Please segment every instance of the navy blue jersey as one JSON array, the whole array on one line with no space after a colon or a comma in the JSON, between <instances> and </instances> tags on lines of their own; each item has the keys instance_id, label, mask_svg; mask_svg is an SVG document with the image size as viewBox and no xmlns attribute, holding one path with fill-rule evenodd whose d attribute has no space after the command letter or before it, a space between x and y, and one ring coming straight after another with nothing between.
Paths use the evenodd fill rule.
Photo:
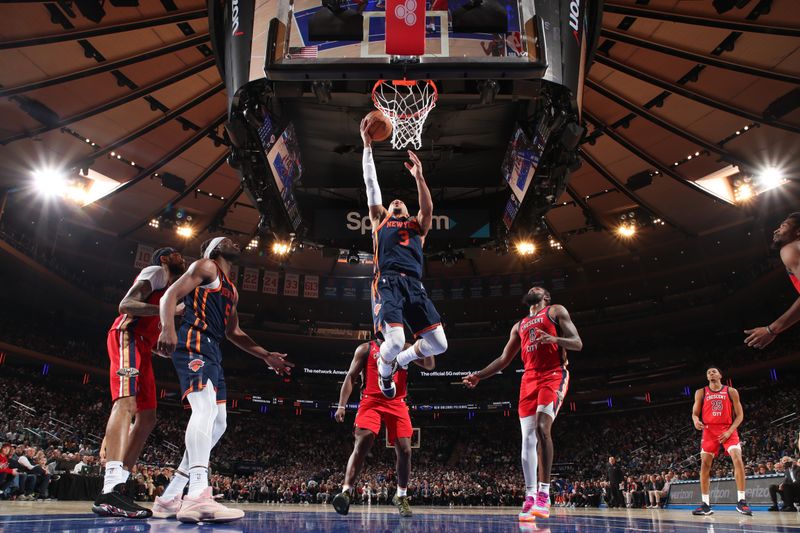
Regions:
<instances>
[{"instance_id":1,"label":"navy blue jersey","mask_svg":"<svg viewBox=\"0 0 800 533\"><path fill-rule=\"evenodd\" d=\"M201 333L219 342L224 338L229 316L238 299L238 294L236 288L222 270L217 265L217 278L209 284L199 286L185 297L184 301L185 309L183 317L183 321L190 331L187 342L192 342L194 337L199 345ZM187 346L187 349L194 350L193 346ZM196 335L191 335L192 330Z\"/></svg>"},{"instance_id":2,"label":"navy blue jersey","mask_svg":"<svg viewBox=\"0 0 800 533\"><path fill-rule=\"evenodd\" d=\"M424 238L421 233L421 228L416 218L396 217L390 215L386 217L373 233L375 253L374 265L377 273L398 272L418 278L422 278L423 262L423 248Z\"/></svg>"}]
</instances>

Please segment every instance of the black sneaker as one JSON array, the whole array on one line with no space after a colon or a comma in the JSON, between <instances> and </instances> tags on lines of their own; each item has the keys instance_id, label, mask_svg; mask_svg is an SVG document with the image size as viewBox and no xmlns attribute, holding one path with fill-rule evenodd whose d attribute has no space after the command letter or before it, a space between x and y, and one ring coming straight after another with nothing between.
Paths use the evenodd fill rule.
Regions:
<instances>
[{"instance_id":1,"label":"black sneaker","mask_svg":"<svg viewBox=\"0 0 800 533\"><path fill-rule=\"evenodd\" d=\"M393 364L392 372L389 377L384 377L380 374L379 365L378 367L379 387L384 396L388 399L393 399L396 394L396 386L393 380L394 373L397 371L397 365L396 360Z\"/></svg>"},{"instance_id":2,"label":"black sneaker","mask_svg":"<svg viewBox=\"0 0 800 533\"><path fill-rule=\"evenodd\" d=\"M351 502L351 496L350 491L343 491L335 496L332 500L332 504L336 512L342 515L346 515L348 514Z\"/></svg>"},{"instance_id":3,"label":"black sneaker","mask_svg":"<svg viewBox=\"0 0 800 533\"><path fill-rule=\"evenodd\" d=\"M710 515L714 513L713 509L706 503L702 503L699 507L692 511L692 514L696 516L705 516Z\"/></svg>"},{"instance_id":4,"label":"black sneaker","mask_svg":"<svg viewBox=\"0 0 800 533\"><path fill-rule=\"evenodd\" d=\"M413 513L412 512L408 500L408 496L399 496L395 495L392 500L393 504L398 507L399 513L401 517L411 517Z\"/></svg>"},{"instance_id":5,"label":"black sneaker","mask_svg":"<svg viewBox=\"0 0 800 533\"><path fill-rule=\"evenodd\" d=\"M125 484L121 483L114 487L112 491L108 493L98 495L91 510L96 514L103 517L117 517L137 519L150 518L152 514L151 510L138 505L133 500L126 492Z\"/></svg>"},{"instance_id":6,"label":"black sneaker","mask_svg":"<svg viewBox=\"0 0 800 533\"><path fill-rule=\"evenodd\" d=\"M781 512L796 512L796 507L795 509L794 505L789 505L783 504L785 505L781 508Z\"/></svg>"},{"instance_id":7,"label":"black sneaker","mask_svg":"<svg viewBox=\"0 0 800 533\"><path fill-rule=\"evenodd\" d=\"M766 510L770 512L775 512L779 511L779 509L777 505L773 505Z\"/></svg>"},{"instance_id":8,"label":"black sneaker","mask_svg":"<svg viewBox=\"0 0 800 533\"><path fill-rule=\"evenodd\" d=\"M736 507L737 512L744 515L751 516L752 516L752 512L749 506L746 502L746 500L742 499L744 500L739 500Z\"/></svg>"}]
</instances>

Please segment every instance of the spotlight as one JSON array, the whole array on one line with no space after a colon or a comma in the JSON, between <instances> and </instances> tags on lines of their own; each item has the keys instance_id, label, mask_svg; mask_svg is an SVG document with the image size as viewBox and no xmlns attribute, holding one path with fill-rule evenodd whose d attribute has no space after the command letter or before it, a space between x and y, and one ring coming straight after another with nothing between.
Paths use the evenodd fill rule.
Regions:
<instances>
[{"instance_id":1,"label":"spotlight","mask_svg":"<svg viewBox=\"0 0 800 533\"><path fill-rule=\"evenodd\" d=\"M188 225L183 225L176 228L176 232L180 237L187 238L191 238L195 232L192 227Z\"/></svg>"},{"instance_id":2,"label":"spotlight","mask_svg":"<svg viewBox=\"0 0 800 533\"><path fill-rule=\"evenodd\" d=\"M251 251L256 250L259 244L259 238L256 236L250 241L246 247L246 251Z\"/></svg>"},{"instance_id":3,"label":"spotlight","mask_svg":"<svg viewBox=\"0 0 800 533\"><path fill-rule=\"evenodd\" d=\"M272 253L279 256L283 256L288 254L290 250L290 245L287 243L276 241L272 247Z\"/></svg>"},{"instance_id":4,"label":"spotlight","mask_svg":"<svg viewBox=\"0 0 800 533\"><path fill-rule=\"evenodd\" d=\"M550 237L549 240L549 246L553 249L558 250L562 249L562 244L554 238Z\"/></svg>"},{"instance_id":5,"label":"spotlight","mask_svg":"<svg viewBox=\"0 0 800 533\"><path fill-rule=\"evenodd\" d=\"M785 174L778 168L770 166L762 170L756 177L763 190L771 189L779 186L785 182Z\"/></svg>"},{"instance_id":6,"label":"spotlight","mask_svg":"<svg viewBox=\"0 0 800 533\"><path fill-rule=\"evenodd\" d=\"M535 244L529 241L521 240L516 243L515 246L517 254L521 256L529 256L534 254L536 250Z\"/></svg>"},{"instance_id":7,"label":"spotlight","mask_svg":"<svg viewBox=\"0 0 800 533\"><path fill-rule=\"evenodd\" d=\"M738 203L745 202L751 199L755 194L755 193L751 185L746 183L744 183L737 187L734 191L734 201Z\"/></svg>"},{"instance_id":8,"label":"spotlight","mask_svg":"<svg viewBox=\"0 0 800 533\"><path fill-rule=\"evenodd\" d=\"M34 186L39 193L47 197L63 196L67 188L67 183L64 171L48 167L34 171L33 174Z\"/></svg>"},{"instance_id":9,"label":"spotlight","mask_svg":"<svg viewBox=\"0 0 800 533\"><path fill-rule=\"evenodd\" d=\"M149 226L155 229L159 229L160 225L160 223L159 219L155 218L149 221Z\"/></svg>"},{"instance_id":10,"label":"spotlight","mask_svg":"<svg viewBox=\"0 0 800 533\"><path fill-rule=\"evenodd\" d=\"M636 228L635 224L631 223L627 224L623 223L617 227L617 232L621 237L628 238L632 238L636 233Z\"/></svg>"}]
</instances>

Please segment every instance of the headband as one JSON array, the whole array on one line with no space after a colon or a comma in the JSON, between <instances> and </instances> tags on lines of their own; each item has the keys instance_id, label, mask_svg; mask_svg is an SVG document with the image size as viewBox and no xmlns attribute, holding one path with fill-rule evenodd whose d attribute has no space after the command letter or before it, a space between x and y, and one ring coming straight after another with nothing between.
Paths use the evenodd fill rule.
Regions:
<instances>
[{"instance_id":1,"label":"headband","mask_svg":"<svg viewBox=\"0 0 800 533\"><path fill-rule=\"evenodd\" d=\"M208 246L203 254L203 258L211 258L211 255L215 249L226 237L215 237Z\"/></svg>"}]
</instances>

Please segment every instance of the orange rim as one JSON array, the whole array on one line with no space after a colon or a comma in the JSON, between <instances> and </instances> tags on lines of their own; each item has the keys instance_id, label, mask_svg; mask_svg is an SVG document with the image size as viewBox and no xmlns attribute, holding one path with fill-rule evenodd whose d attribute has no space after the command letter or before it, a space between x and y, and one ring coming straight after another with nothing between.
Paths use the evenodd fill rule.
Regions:
<instances>
[{"instance_id":1,"label":"orange rim","mask_svg":"<svg viewBox=\"0 0 800 533\"><path fill-rule=\"evenodd\" d=\"M418 117L429 112L434 106L438 99L438 89L435 83L431 80L425 80L425 83L433 88L434 95L430 103L418 112L411 114L396 114L391 111L380 104L376 96L377 89L388 80L380 79L374 84L372 92L372 98L374 106L386 115L387 117L405 120ZM392 85L397 86L399 85L408 87L416 85L420 80L409 80L403 79L401 80L391 80Z\"/></svg>"}]
</instances>

